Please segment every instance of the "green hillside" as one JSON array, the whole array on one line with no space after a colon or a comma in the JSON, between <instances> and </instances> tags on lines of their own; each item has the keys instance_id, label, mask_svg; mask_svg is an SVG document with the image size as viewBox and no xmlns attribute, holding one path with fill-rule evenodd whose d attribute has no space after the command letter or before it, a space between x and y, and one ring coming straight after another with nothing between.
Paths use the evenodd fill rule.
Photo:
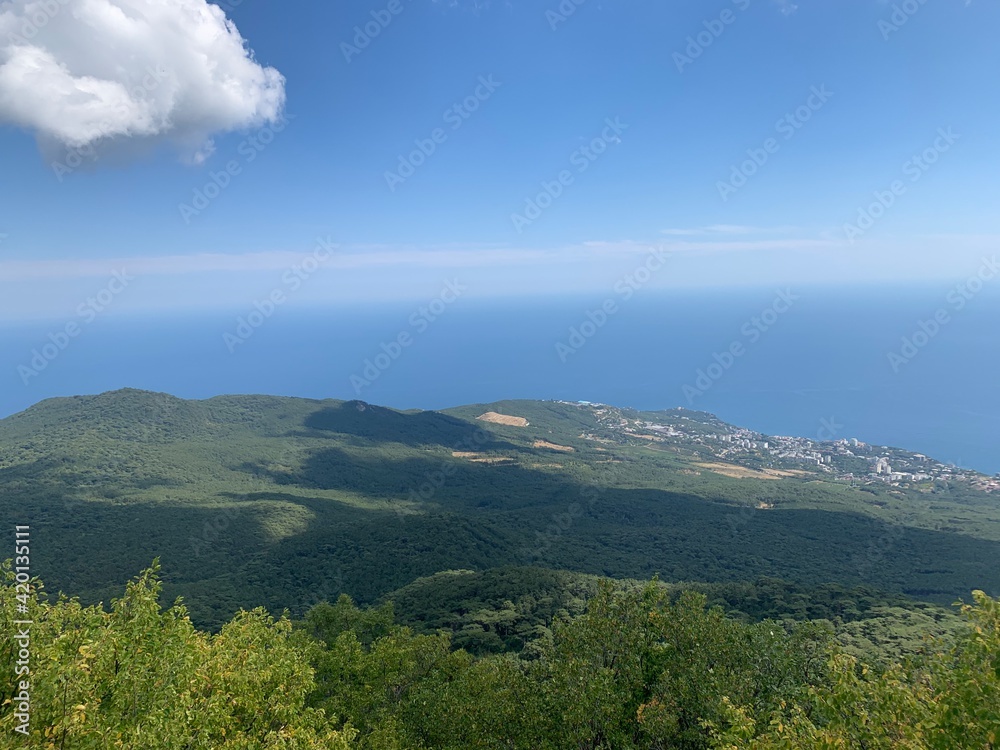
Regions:
<instances>
[{"instance_id":1,"label":"green hillside","mask_svg":"<svg viewBox=\"0 0 1000 750\"><path fill-rule=\"evenodd\" d=\"M442 412L402 412L361 403L244 395L189 402L161 394L127 390L92 396L49 400L0 422L0 524L32 526L34 571L53 588L80 595L84 601L110 600L122 582L160 557L166 599L183 595L196 623L215 628L241 607L263 606L300 615L311 605L346 593L365 604L441 571L530 566L624 579L733 583L774 577L795 586L866 586L948 605L974 588L1000 593L1000 509L995 495L947 480L910 488L838 482L833 475L772 465L763 459L721 462L699 439L730 428L711 416L689 411L642 414L595 405L516 401L462 407ZM662 438L625 425L654 421L687 429L683 438ZM528 422L527 427L479 420L488 411Z\"/></svg>"},{"instance_id":2,"label":"green hillside","mask_svg":"<svg viewBox=\"0 0 1000 750\"><path fill-rule=\"evenodd\" d=\"M384 596L382 607L390 607L396 618L419 634L450 633L453 645L478 655L511 651L532 653L551 638L552 629L559 620L580 617L602 586L602 579L589 575L531 567L504 567L482 571L445 571L416 581ZM862 586L850 588L835 584L805 587L770 578L734 583L658 583L673 601L686 592L698 592L710 606L719 607L730 617L750 624L768 620L784 623L790 629L802 621L820 622L829 627L844 650L870 663L916 655L926 649L928 637L952 640L962 621L953 611ZM615 581L618 591L638 592L647 584L633 580Z\"/></svg>"}]
</instances>

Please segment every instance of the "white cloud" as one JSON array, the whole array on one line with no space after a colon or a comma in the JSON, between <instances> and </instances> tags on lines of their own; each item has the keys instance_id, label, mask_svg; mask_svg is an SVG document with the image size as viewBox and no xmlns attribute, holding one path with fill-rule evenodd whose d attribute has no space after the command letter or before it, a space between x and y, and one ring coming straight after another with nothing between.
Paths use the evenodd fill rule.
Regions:
<instances>
[{"instance_id":1,"label":"white cloud","mask_svg":"<svg viewBox=\"0 0 1000 750\"><path fill-rule=\"evenodd\" d=\"M323 266L328 269L382 271L404 267L434 269L484 268L491 269L507 267L526 268L556 264L585 263L647 254L654 245L628 240L596 241L553 248L516 248L481 246L445 247L358 245L341 245L335 256ZM0 282L12 283L31 280L47 280L106 276L111 269L126 268L132 273L144 276L171 276L220 272L233 273L273 272L288 268L302 259L302 252L281 250L268 252L232 253L196 253L177 255L75 259L68 258L27 260L9 259L0 260ZM705 254L736 252L808 251L846 246L846 240L802 239L743 241L732 240L706 241L676 241L656 245L670 253Z\"/></svg>"},{"instance_id":2,"label":"white cloud","mask_svg":"<svg viewBox=\"0 0 1000 750\"><path fill-rule=\"evenodd\" d=\"M470 286L472 296L549 298L554 294L608 295L616 281L642 263L653 245L637 241L614 240L544 248L511 248L498 245L342 245L295 297L294 305L318 306L422 300L445 279L455 278ZM804 233L777 239L723 234L668 239L656 245L669 255L667 266L650 284L649 290L747 287L791 284L936 283L964 280L996 253L996 235L950 235L876 239L853 246L834 230L828 234ZM116 269L137 279L112 313L168 312L181 313L212 309L238 310L267 295L292 267L302 263L311 245L267 252L220 252L146 256L107 255L102 258L12 258L7 250L0 262L0 327L11 321L71 317L76 305L94 294Z\"/></svg>"},{"instance_id":3,"label":"white cloud","mask_svg":"<svg viewBox=\"0 0 1000 750\"><path fill-rule=\"evenodd\" d=\"M279 119L284 105L284 78L277 70L257 64L236 27L219 7L202 0L11 0L0 5L0 121L33 131L43 151L52 151L55 147L106 152L152 147L165 142L177 147L186 158L199 162L212 150L212 134L262 125Z\"/></svg>"}]
</instances>

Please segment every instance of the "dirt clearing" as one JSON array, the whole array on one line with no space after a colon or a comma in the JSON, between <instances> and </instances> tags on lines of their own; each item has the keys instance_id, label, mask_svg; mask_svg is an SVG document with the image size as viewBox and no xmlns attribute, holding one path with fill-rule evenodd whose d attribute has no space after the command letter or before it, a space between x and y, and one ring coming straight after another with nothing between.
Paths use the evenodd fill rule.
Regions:
<instances>
[{"instance_id":1,"label":"dirt clearing","mask_svg":"<svg viewBox=\"0 0 1000 750\"><path fill-rule=\"evenodd\" d=\"M517 417L499 414L495 412L487 412L477 418L479 420L504 425L520 427L526 427L530 424L527 419L521 417Z\"/></svg>"}]
</instances>

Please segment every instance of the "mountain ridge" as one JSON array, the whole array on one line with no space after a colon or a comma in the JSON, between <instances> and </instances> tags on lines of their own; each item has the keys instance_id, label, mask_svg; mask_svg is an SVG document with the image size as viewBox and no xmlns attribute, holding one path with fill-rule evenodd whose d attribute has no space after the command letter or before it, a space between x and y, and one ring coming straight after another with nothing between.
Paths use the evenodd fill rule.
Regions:
<instances>
[{"instance_id":1,"label":"mountain ridge","mask_svg":"<svg viewBox=\"0 0 1000 750\"><path fill-rule=\"evenodd\" d=\"M361 402L261 396L219 396L197 402L131 389L47 400L0 422L0 522L38 527L37 558L51 586L95 600L108 598L118 583L160 556L167 594L186 597L196 618L212 625L244 605L302 611L311 604L345 592L366 603L438 571L526 565L622 578L724 582L776 576L801 585L870 585L947 605L973 588L998 590L1000 577L989 562L1000 554L1000 515L994 495L954 476L915 484L887 482L864 475L848 482L839 478L840 467L773 456L762 448L742 448L759 435L700 412L683 409L643 412L596 404L522 400L469 405L438 411L402 411ZM487 410L525 418L527 427L478 420ZM869 458L859 455L842 459L869 469Z\"/></svg>"}]
</instances>

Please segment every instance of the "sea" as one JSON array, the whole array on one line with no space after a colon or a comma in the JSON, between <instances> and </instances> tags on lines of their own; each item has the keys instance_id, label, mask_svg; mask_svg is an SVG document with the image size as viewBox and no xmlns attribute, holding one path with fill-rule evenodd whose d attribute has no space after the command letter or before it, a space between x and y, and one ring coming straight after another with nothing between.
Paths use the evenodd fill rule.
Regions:
<instances>
[{"instance_id":1,"label":"sea","mask_svg":"<svg viewBox=\"0 0 1000 750\"><path fill-rule=\"evenodd\" d=\"M921 452L941 461L993 474L1000 471L1000 291L988 288L974 291L945 282L914 287L858 286L661 291L621 290L577 296L436 299L416 302L276 308L267 316L252 307L185 314L126 315L110 312L91 318L0 323L0 417L8 416L48 397L98 393L124 387L167 392L186 399L245 393L359 400L404 409L433 409L510 399L550 399L602 403L648 410L682 407L714 413L727 422L769 434L828 439L849 438ZM74 337L60 336L70 322L78 324Z\"/></svg>"}]
</instances>

